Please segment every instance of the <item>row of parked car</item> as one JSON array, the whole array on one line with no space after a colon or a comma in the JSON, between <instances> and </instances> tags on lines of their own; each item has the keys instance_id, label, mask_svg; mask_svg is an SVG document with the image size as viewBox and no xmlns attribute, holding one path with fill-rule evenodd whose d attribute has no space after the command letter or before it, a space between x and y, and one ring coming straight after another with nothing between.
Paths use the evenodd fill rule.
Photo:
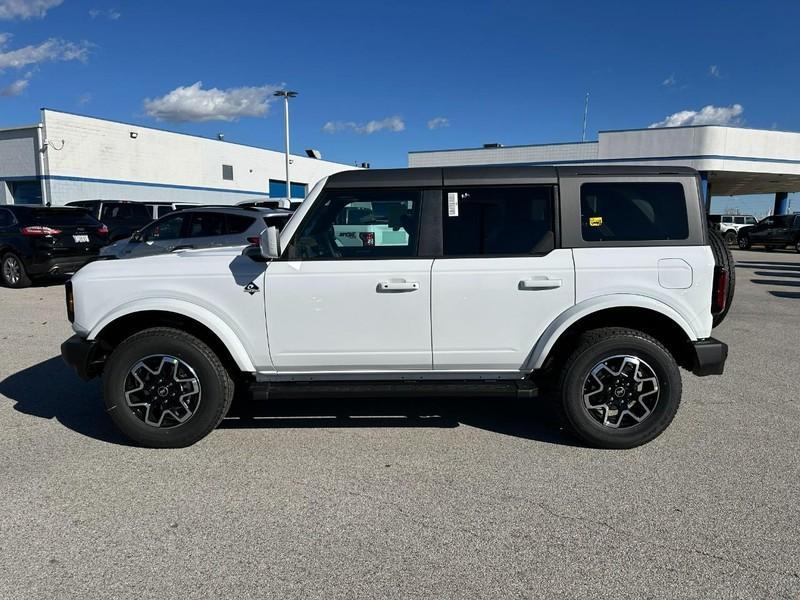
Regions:
<instances>
[{"instance_id":1,"label":"row of parked car","mask_svg":"<svg viewBox=\"0 0 800 600\"><path fill-rule=\"evenodd\" d=\"M73 202L64 207L14 205L0 206L0 279L5 286L16 288L26 287L36 279L71 274L88 262L99 257L122 258L148 255L185 249L243 245L257 242L259 235L267 225L282 228L292 214L291 209L283 208L288 202L279 200L246 202L236 206L210 206L94 200Z\"/></svg>"},{"instance_id":2,"label":"row of parked car","mask_svg":"<svg viewBox=\"0 0 800 600\"><path fill-rule=\"evenodd\" d=\"M800 214L788 214L786 215L771 215L759 221L750 215L708 215L709 223L719 230L727 243L731 245L736 245L741 249L748 249L754 246L763 246L765 250L782 249L788 247L794 248L796 252L800 253Z\"/></svg>"}]
</instances>

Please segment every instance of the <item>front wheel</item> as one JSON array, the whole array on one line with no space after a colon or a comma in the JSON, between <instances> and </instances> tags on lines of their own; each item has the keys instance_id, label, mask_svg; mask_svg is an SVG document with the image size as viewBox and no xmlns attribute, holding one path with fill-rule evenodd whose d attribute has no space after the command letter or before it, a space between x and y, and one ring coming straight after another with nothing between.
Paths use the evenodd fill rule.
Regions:
<instances>
[{"instance_id":1,"label":"front wheel","mask_svg":"<svg viewBox=\"0 0 800 600\"><path fill-rule=\"evenodd\" d=\"M800 253L800 238L798 238L795 243L794 246L796 252L799 253Z\"/></svg>"},{"instance_id":2,"label":"front wheel","mask_svg":"<svg viewBox=\"0 0 800 600\"><path fill-rule=\"evenodd\" d=\"M736 232L735 232L731 230L727 232L726 232L724 236L725 242L729 245L735 245L737 241L737 237Z\"/></svg>"},{"instance_id":3,"label":"front wheel","mask_svg":"<svg viewBox=\"0 0 800 600\"><path fill-rule=\"evenodd\" d=\"M748 234L741 234L738 238L738 247L743 250L748 250L751 246L751 242L750 238Z\"/></svg>"},{"instance_id":4,"label":"front wheel","mask_svg":"<svg viewBox=\"0 0 800 600\"><path fill-rule=\"evenodd\" d=\"M654 338L640 331L621 328L604 328L586 332L580 337L576 349L562 366L560 384L561 406L568 425L585 442L595 447L613 449L628 449L647 443L662 433L672 421L679 407L682 391L682 383L677 363L667 349Z\"/></svg>"},{"instance_id":5,"label":"front wheel","mask_svg":"<svg viewBox=\"0 0 800 600\"><path fill-rule=\"evenodd\" d=\"M157 448L175 448L191 445L208 435L222 420L230 407L234 390L233 381L217 355L201 340L182 331L170 328L152 328L137 333L126 339L116 348L107 361L104 377L104 398L107 409L116 426L131 440L143 446Z\"/></svg>"}]
</instances>

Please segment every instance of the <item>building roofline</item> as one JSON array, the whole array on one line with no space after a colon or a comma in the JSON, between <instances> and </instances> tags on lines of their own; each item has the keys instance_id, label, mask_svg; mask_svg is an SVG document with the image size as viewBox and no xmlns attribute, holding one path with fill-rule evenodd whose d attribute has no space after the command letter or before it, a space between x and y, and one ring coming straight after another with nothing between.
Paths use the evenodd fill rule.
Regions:
<instances>
[{"instance_id":1,"label":"building roofline","mask_svg":"<svg viewBox=\"0 0 800 600\"><path fill-rule=\"evenodd\" d=\"M598 130L598 134L607 133L619 133L641 131L656 131L682 129L707 128L713 127L717 128L734 129L746 130L764 132L787 133L798 134L800 132L783 130L769 129L731 125L706 124L702 125L689 125L665 127L650 127L623 129Z\"/></svg>"},{"instance_id":2,"label":"building roofline","mask_svg":"<svg viewBox=\"0 0 800 600\"><path fill-rule=\"evenodd\" d=\"M450 148L442 150L414 150L408 151L408 154L435 153L460 151L473 151L496 150L515 148L527 148L553 146L573 145L596 144L600 143L596 140L592 141L561 142L534 144L510 145L504 145L500 147L492 147L488 148L482 147L458 148Z\"/></svg>"},{"instance_id":3,"label":"building roofline","mask_svg":"<svg viewBox=\"0 0 800 600\"><path fill-rule=\"evenodd\" d=\"M15 131L34 129L37 129L41 127L41 122L36 124L10 127L4 128L0 128L0 133Z\"/></svg>"},{"instance_id":4,"label":"building roofline","mask_svg":"<svg viewBox=\"0 0 800 600\"><path fill-rule=\"evenodd\" d=\"M40 111L47 111L84 118L103 121L116 124L145 129L176 135L198 138L204 140L224 144L228 144L277 153L283 155L284 151L234 141L222 140L197 134L180 132L158 127L125 121L121 121L112 119L46 107L42 107ZM340 163L323 159L312 159L306 156L290 153L290 156L334 164L350 166L353 166L347 163Z\"/></svg>"}]
</instances>

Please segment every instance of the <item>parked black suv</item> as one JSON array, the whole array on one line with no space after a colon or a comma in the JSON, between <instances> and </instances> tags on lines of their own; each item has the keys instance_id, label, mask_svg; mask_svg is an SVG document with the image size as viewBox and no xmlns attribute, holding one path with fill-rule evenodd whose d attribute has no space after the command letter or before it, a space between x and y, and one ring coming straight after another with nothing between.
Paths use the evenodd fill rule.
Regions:
<instances>
[{"instance_id":1,"label":"parked black suv","mask_svg":"<svg viewBox=\"0 0 800 600\"><path fill-rule=\"evenodd\" d=\"M755 225L740 229L738 233L738 246L742 249L748 249L753 245L763 245L766 250L791 246L800 254L800 214L790 214L788 215L775 215L764 218Z\"/></svg>"},{"instance_id":2,"label":"parked black suv","mask_svg":"<svg viewBox=\"0 0 800 600\"><path fill-rule=\"evenodd\" d=\"M0 207L0 279L7 287L20 288L30 285L32 279L52 275L71 274L98 255L100 248L108 243L108 228L83 209L77 208L11 205Z\"/></svg>"},{"instance_id":3,"label":"parked black suv","mask_svg":"<svg viewBox=\"0 0 800 600\"><path fill-rule=\"evenodd\" d=\"M109 231L109 240L113 242L117 240L130 237L134 232L153 221L152 209L143 203L127 201L95 200L67 202L67 206L75 206L89 209L92 216L106 225Z\"/></svg>"}]
</instances>

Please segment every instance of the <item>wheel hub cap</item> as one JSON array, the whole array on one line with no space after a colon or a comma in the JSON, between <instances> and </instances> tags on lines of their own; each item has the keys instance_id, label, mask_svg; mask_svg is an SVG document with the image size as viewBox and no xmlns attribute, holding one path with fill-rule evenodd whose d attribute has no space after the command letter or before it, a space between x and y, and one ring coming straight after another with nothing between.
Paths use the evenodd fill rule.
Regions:
<instances>
[{"instance_id":1,"label":"wheel hub cap","mask_svg":"<svg viewBox=\"0 0 800 600\"><path fill-rule=\"evenodd\" d=\"M19 281L21 272L21 268L16 259L10 257L5 260L3 265L4 273L6 280L10 283L15 284Z\"/></svg>"},{"instance_id":2,"label":"wheel hub cap","mask_svg":"<svg viewBox=\"0 0 800 600\"><path fill-rule=\"evenodd\" d=\"M168 428L177 426L186 422L195 414L201 399L201 388L199 379L190 365L181 359L167 355L151 355L140 360L131 367L125 380L125 398L134 415L147 425L160 428Z\"/></svg>"},{"instance_id":3,"label":"wheel hub cap","mask_svg":"<svg viewBox=\"0 0 800 600\"><path fill-rule=\"evenodd\" d=\"M629 355L617 355L609 357L598 363L590 370L584 381L583 390L583 400L585 408L591 417L604 426L617 429L632 427L647 419L652 413L659 399L660 389L658 378L650 365L640 358Z\"/></svg>"}]
</instances>

